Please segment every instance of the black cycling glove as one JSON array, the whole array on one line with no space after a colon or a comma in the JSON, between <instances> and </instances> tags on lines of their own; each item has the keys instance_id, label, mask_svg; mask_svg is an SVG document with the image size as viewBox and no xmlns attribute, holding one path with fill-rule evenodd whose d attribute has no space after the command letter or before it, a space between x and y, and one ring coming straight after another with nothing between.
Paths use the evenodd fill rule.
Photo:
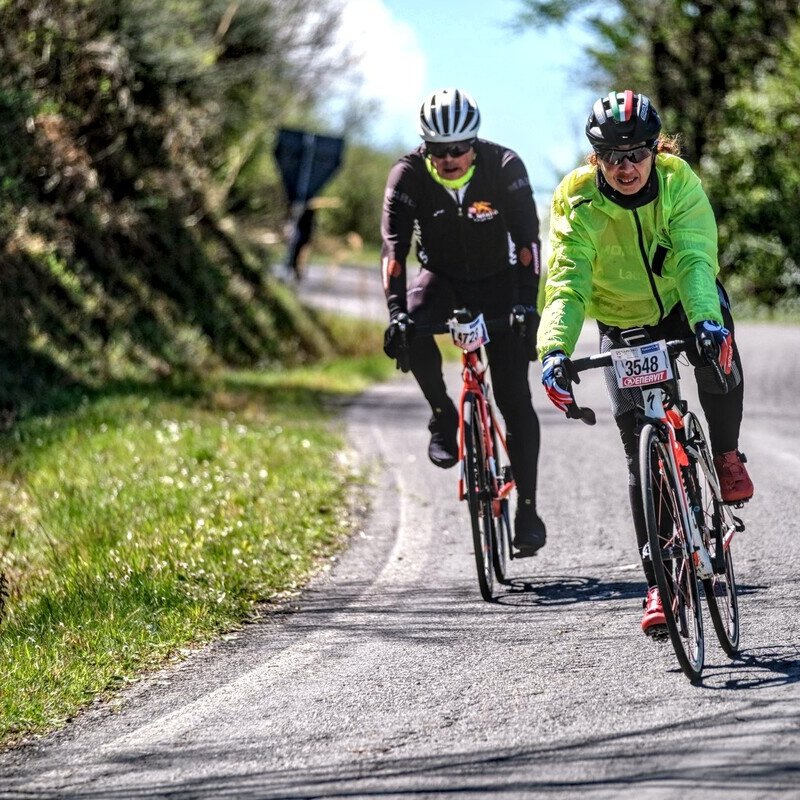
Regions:
<instances>
[{"instance_id":1,"label":"black cycling glove","mask_svg":"<svg viewBox=\"0 0 800 800\"><path fill-rule=\"evenodd\" d=\"M511 327L514 332L524 343L525 348L531 361L535 361L537 357L536 352L536 341L540 317L535 306L529 306L518 304L513 307L511 312L510 321Z\"/></svg>"},{"instance_id":2,"label":"black cycling glove","mask_svg":"<svg viewBox=\"0 0 800 800\"><path fill-rule=\"evenodd\" d=\"M399 312L393 316L384 334L384 342L383 349L387 356L397 361L397 368L404 372L408 372L410 368L409 363L408 345L413 337L414 329L414 323L405 312Z\"/></svg>"}]
</instances>

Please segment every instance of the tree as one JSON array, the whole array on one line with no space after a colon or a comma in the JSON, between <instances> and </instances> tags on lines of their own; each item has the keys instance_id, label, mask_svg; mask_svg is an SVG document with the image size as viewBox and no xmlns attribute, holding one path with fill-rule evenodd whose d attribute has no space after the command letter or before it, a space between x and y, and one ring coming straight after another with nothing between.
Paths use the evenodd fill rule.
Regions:
<instances>
[{"instance_id":1,"label":"tree","mask_svg":"<svg viewBox=\"0 0 800 800\"><path fill-rule=\"evenodd\" d=\"M0 0L0 291L0 392L31 382L30 368L85 382L122 378L149 378L220 362L249 364L326 352L329 347L289 295L265 279L264 267L234 232L242 212L280 193L278 179L259 181L245 166L263 167L274 130L299 110L309 118L346 62L333 50L339 3L313 0Z\"/></svg>"},{"instance_id":2,"label":"tree","mask_svg":"<svg viewBox=\"0 0 800 800\"><path fill-rule=\"evenodd\" d=\"M771 309L792 299L796 306L800 296L800 238L797 234L797 221L800 217L800 35L800 25L796 25L787 38L787 47L774 71L759 70L750 86L730 94L722 110L725 133L703 164L708 190L715 199L718 214L720 237L720 262L723 269L734 274L733 286L742 294Z\"/></svg>"},{"instance_id":3,"label":"tree","mask_svg":"<svg viewBox=\"0 0 800 800\"><path fill-rule=\"evenodd\" d=\"M720 135L721 111L728 93L747 85L757 69L771 70L779 59L791 25L800 18L800 7L795 0L616 0L611 4L594 0L523 0L518 24L538 26L561 23L579 14L597 35L599 45L586 55L614 88L634 88L650 95L662 114L667 129L681 134L684 156L692 163L699 163L707 148Z\"/></svg>"},{"instance_id":4,"label":"tree","mask_svg":"<svg viewBox=\"0 0 800 800\"><path fill-rule=\"evenodd\" d=\"M698 167L719 222L721 270L728 286L770 308L800 296L799 253L795 228L799 213L800 170L797 165L800 95L800 67L798 63L800 4L793 0L617 0L611 5L593 0L521 0L520 25L559 24L579 14L597 35L598 45L587 56L609 84L602 91L612 88L634 88L649 94L660 111L667 132L680 134L684 157Z\"/></svg>"}]
</instances>

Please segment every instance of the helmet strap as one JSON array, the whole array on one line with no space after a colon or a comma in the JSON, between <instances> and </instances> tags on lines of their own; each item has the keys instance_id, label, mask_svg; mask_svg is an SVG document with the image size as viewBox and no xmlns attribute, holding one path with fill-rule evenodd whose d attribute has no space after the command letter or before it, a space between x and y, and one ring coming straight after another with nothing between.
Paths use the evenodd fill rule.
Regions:
<instances>
[{"instance_id":1,"label":"helmet strap","mask_svg":"<svg viewBox=\"0 0 800 800\"><path fill-rule=\"evenodd\" d=\"M466 185L471 179L475 170L475 166L474 162L463 176L457 179L449 180L442 177L437 171L429 155L426 155L424 160L427 169L430 175L435 181L446 189L455 190L459 189Z\"/></svg>"}]
</instances>

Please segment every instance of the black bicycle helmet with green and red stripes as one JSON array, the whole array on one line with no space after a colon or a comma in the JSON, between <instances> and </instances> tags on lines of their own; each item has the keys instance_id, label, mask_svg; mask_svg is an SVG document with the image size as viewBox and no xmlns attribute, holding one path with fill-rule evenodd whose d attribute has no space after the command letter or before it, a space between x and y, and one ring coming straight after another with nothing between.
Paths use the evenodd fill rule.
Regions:
<instances>
[{"instance_id":1,"label":"black bicycle helmet with green and red stripes","mask_svg":"<svg viewBox=\"0 0 800 800\"><path fill-rule=\"evenodd\" d=\"M585 128L586 135L594 148L610 148L642 142L654 144L661 130L661 121L658 113L647 96L628 90L618 92L612 92L595 102Z\"/></svg>"}]
</instances>

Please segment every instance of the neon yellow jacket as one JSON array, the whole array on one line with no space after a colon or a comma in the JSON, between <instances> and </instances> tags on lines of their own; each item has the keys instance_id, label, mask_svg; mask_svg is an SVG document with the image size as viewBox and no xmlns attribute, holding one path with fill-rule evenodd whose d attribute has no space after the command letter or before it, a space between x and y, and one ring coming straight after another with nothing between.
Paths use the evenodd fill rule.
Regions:
<instances>
[{"instance_id":1,"label":"neon yellow jacket","mask_svg":"<svg viewBox=\"0 0 800 800\"><path fill-rule=\"evenodd\" d=\"M538 332L537 347L540 357L556 349L571 355L587 314L607 325L621 328L656 324L681 301L691 326L704 319L723 323L715 280L719 269L717 259L717 227L712 209L699 179L686 162L674 155L657 154L655 167L660 187L657 199L632 211L616 204L602 194L596 184L596 167L586 165L573 171L562 180L554 193L550 225L550 254L545 292L545 303Z\"/></svg>"}]
</instances>

